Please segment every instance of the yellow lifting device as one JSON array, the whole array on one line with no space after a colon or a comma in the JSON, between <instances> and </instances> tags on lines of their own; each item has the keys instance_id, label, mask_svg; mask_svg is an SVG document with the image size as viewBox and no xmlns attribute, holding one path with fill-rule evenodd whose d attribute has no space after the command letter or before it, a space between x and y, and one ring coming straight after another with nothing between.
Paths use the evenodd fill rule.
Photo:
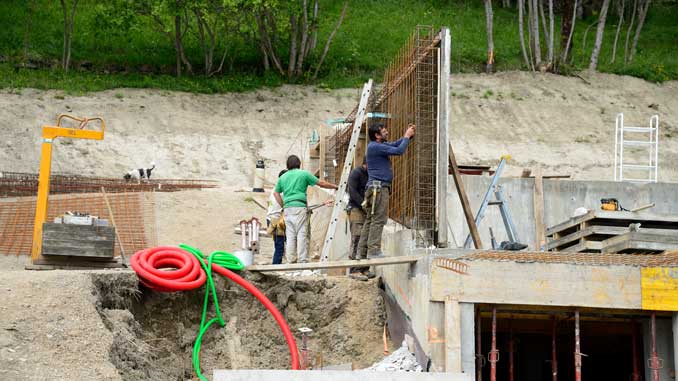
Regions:
<instances>
[{"instance_id":1,"label":"yellow lifting device","mask_svg":"<svg viewBox=\"0 0 678 381\"><path fill-rule=\"evenodd\" d=\"M42 142L38 189L31 256L33 265L39 259L42 249L42 238L43 224L47 218L48 200L50 185L51 164L52 142L58 137L78 139L103 140L104 136L105 124L103 118L80 118L64 114L62 114L57 117L56 126L44 125L42 128ZM78 128L72 128L62 127L61 123L64 118L72 120L79 123ZM91 121L99 121L100 126L99 130L85 129Z\"/></svg>"}]
</instances>

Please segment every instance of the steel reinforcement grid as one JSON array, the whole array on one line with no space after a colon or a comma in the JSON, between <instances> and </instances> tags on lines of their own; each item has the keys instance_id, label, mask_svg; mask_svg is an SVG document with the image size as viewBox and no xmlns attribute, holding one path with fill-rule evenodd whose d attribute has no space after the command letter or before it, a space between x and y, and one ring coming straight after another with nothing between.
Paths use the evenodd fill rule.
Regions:
<instances>
[{"instance_id":1,"label":"steel reinforcement grid","mask_svg":"<svg viewBox=\"0 0 678 381\"><path fill-rule=\"evenodd\" d=\"M369 103L369 111L387 114L387 118L368 118L366 124L381 122L389 129L391 141L402 137L411 122L417 125L416 137L411 141L405 154L391 158L394 173L388 217L417 232L417 246L429 246L434 243L434 233L436 229L436 199L438 128L438 108L439 54L440 34L435 32L432 26L418 26L415 31L385 71L383 84L379 92L375 91ZM346 155L351 133L351 124L356 112L355 108L347 117L344 124L335 135L328 138L331 142L329 147L335 158L341 158L338 168L333 170L334 179L337 184L341 175L341 168Z\"/></svg>"},{"instance_id":2,"label":"steel reinforcement grid","mask_svg":"<svg viewBox=\"0 0 678 381\"><path fill-rule=\"evenodd\" d=\"M126 254L130 255L136 251L157 245L156 218L154 196L153 192L136 192L132 193L116 193L107 195L116 225L116 230ZM0 254L11 255L29 255L31 251L36 203L36 197L24 197L13 199L0 199ZM60 216L69 211L87 213L111 221L111 217L107 207L102 193L85 193L87 194L50 195L48 207L47 221L52 222L56 216ZM115 256L119 255L119 246L116 241L115 250Z\"/></svg>"}]
</instances>

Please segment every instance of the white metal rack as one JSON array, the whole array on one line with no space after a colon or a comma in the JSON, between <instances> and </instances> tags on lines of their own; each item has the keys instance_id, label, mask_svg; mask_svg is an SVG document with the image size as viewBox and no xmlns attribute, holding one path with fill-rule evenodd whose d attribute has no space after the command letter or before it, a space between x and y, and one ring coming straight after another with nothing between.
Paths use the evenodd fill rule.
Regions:
<instances>
[{"instance_id":1,"label":"white metal rack","mask_svg":"<svg viewBox=\"0 0 678 381\"><path fill-rule=\"evenodd\" d=\"M615 137L614 181L657 182L658 178L659 158L658 136L659 120L658 115L655 115L650 118L650 127L641 127L625 126L623 112L616 116ZM632 150L633 155L631 160L637 161L639 157L643 157L643 151L646 151L647 157L647 163L642 163L636 162L628 163L629 155L625 156L625 150ZM647 178L635 177L625 175L628 169L636 176L640 173L647 172Z\"/></svg>"}]
</instances>

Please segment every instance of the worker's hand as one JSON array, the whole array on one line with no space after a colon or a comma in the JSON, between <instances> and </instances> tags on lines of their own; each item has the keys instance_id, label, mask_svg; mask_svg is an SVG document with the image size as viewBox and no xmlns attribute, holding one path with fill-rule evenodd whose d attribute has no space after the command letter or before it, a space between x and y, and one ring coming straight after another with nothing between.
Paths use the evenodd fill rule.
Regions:
<instances>
[{"instance_id":1,"label":"worker's hand","mask_svg":"<svg viewBox=\"0 0 678 381\"><path fill-rule=\"evenodd\" d=\"M334 200L330 199L327 200L322 203L326 206L332 206L334 202Z\"/></svg>"},{"instance_id":2,"label":"worker's hand","mask_svg":"<svg viewBox=\"0 0 678 381\"><path fill-rule=\"evenodd\" d=\"M408 127L405 133L405 137L409 139L410 138L411 138L415 135L416 131L416 125L411 123L407 125L409 126Z\"/></svg>"}]
</instances>

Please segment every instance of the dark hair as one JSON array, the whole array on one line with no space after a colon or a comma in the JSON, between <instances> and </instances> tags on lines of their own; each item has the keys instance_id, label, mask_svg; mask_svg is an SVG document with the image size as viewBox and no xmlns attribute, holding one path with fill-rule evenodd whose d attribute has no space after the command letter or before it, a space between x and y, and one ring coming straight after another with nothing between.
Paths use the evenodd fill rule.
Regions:
<instances>
[{"instance_id":1,"label":"dark hair","mask_svg":"<svg viewBox=\"0 0 678 381\"><path fill-rule=\"evenodd\" d=\"M287 171L288 170L284 169L280 171L278 177L279 178L283 176L281 175L284 175Z\"/></svg>"},{"instance_id":2,"label":"dark hair","mask_svg":"<svg viewBox=\"0 0 678 381\"><path fill-rule=\"evenodd\" d=\"M380 134L382 129L385 127L383 123L376 123L369 126L368 133L370 141L376 141L376 134Z\"/></svg>"},{"instance_id":3,"label":"dark hair","mask_svg":"<svg viewBox=\"0 0 678 381\"><path fill-rule=\"evenodd\" d=\"M290 155L287 159L286 166L287 166L287 170L298 169L301 167L301 161L298 156L294 155Z\"/></svg>"}]
</instances>

